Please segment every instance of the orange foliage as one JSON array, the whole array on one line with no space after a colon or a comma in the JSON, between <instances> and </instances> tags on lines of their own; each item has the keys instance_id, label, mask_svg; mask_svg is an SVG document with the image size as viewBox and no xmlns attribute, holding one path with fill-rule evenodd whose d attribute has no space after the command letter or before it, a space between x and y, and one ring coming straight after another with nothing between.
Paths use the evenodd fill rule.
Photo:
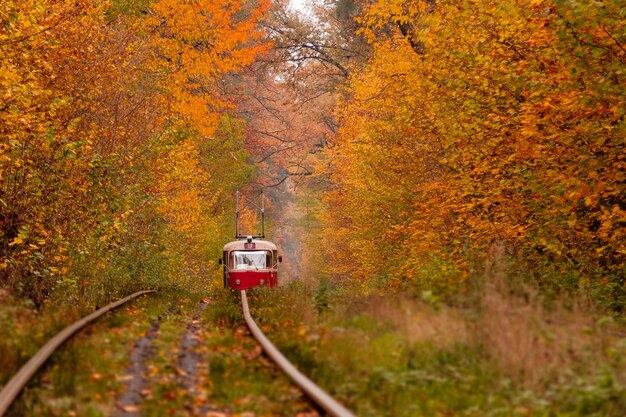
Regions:
<instances>
[{"instance_id":1,"label":"orange foliage","mask_svg":"<svg viewBox=\"0 0 626 417\"><path fill-rule=\"evenodd\" d=\"M168 90L173 101L174 109L194 126L201 135L210 136L215 129L219 111L230 105L220 98L218 86L223 76L253 62L257 54L267 50L267 44L257 42L263 34L257 27L258 22L267 8L267 0L260 0L259 4L237 0L193 0L189 1L171 0L159 0L152 7L153 14L147 22L156 35L150 38L158 60L154 66L165 77L160 84Z\"/></svg>"},{"instance_id":2,"label":"orange foliage","mask_svg":"<svg viewBox=\"0 0 626 417\"><path fill-rule=\"evenodd\" d=\"M215 132L219 113L229 105L219 95L220 77L250 63L265 47L258 42L261 35L256 26L267 5L238 1L156 1L140 13L121 2L8 0L0 4L0 203L0 285L19 290L39 304L56 288L71 288L82 278L68 274L75 259L92 254L98 258L97 266L105 265L108 256L134 239L144 244L160 233L160 223L154 220L154 214L165 220L169 231L200 247L206 242L197 235L209 232L209 225L200 231L198 224L211 224L208 209L216 200L205 192L219 188L210 182L211 162L199 151L202 143ZM182 247L171 244L171 253L180 253Z\"/></svg>"},{"instance_id":3,"label":"orange foliage","mask_svg":"<svg viewBox=\"0 0 626 417\"><path fill-rule=\"evenodd\" d=\"M382 265L383 272L390 272L392 286L423 278L424 264L441 258L448 269L464 271L469 250L485 248L497 240L506 243L508 250L529 260L537 267L547 260L558 268L573 270L588 280L605 275L624 290L626 219L626 168L624 134L626 39L619 1L583 4L555 1L500 2L489 0L439 2L380 0L372 4L360 19L363 33L375 49L363 71L351 79L349 95L339 109L342 128L326 155L332 160L329 172L338 186L327 197L326 234L339 252L346 248L358 262L352 276L373 278Z\"/></svg>"}]
</instances>

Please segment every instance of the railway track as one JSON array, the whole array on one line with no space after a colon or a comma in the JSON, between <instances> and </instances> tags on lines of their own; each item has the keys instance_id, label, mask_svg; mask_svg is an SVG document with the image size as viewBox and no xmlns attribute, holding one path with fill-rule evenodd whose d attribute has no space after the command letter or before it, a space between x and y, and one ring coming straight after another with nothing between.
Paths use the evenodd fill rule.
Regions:
<instances>
[{"instance_id":1,"label":"railway track","mask_svg":"<svg viewBox=\"0 0 626 417\"><path fill-rule=\"evenodd\" d=\"M241 291L242 308L245 321L249 329L253 336L262 347L265 352L286 375L297 385L317 404L329 414L336 417L355 417L355 415L309 379L287 360L287 359L271 342L264 334L256 324L250 313L247 298L246 291Z\"/></svg>"},{"instance_id":2,"label":"railway track","mask_svg":"<svg viewBox=\"0 0 626 417\"><path fill-rule=\"evenodd\" d=\"M67 327L51 339L13 376L0 392L0 417L4 416L28 382L58 348L82 329L106 313L136 298L155 291L148 290L138 292L102 308ZM263 350L279 369L287 375L300 390L329 415L336 417L356 417L353 413L319 387L303 374L292 364L287 359L272 343L263 333L255 322L251 315L247 299L246 291L241 291L241 299L243 316L246 324L251 333Z\"/></svg>"},{"instance_id":3,"label":"railway track","mask_svg":"<svg viewBox=\"0 0 626 417\"><path fill-rule=\"evenodd\" d=\"M62 330L45 344L9 381L0 392L0 417L4 415L26 385L33 376L59 347L87 325L109 312L134 299L143 295L156 292L153 290L147 290L134 293L124 298L99 309Z\"/></svg>"}]
</instances>

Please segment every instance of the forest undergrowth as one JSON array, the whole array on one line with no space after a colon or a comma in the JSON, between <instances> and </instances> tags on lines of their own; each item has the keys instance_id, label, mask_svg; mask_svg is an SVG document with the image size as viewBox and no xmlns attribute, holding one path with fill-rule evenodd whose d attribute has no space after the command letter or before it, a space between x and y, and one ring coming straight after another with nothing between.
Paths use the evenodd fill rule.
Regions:
<instances>
[{"instance_id":1,"label":"forest undergrowth","mask_svg":"<svg viewBox=\"0 0 626 417\"><path fill-rule=\"evenodd\" d=\"M546 296L520 276L511 260L500 250L496 250L475 276L470 277L471 288L437 297L431 292L410 295L406 293L357 295L335 283L323 281L317 285L293 283L274 292L259 291L251 297L252 312L275 342L300 369L362 416L437 416L441 415L494 416L622 416L626 411L626 378L624 356L626 352L626 328L588 300L569 296Z\"/></svg>"}]
</instances>

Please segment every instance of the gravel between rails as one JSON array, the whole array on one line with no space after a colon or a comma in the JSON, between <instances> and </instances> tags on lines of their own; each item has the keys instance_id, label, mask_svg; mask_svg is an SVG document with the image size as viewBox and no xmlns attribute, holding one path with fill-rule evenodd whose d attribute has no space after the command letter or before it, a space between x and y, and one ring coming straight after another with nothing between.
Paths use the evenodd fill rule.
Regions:
<instances>
[{"instance_id":1,"label":"gravel between rails","mask_svg":"<svg viewBox=\"0 0 626 417\"><path fill-rule=\"evenodd\" d=\"M136 417L141 415L140 404L144 401L145 391L148 387L148 381L146 375L148 368L146 363L153 355L153 350L152 341L157 337L162 319L166 316L174 312L174 306L169 306L165 312L160 315L154 320L144 336L136 340L133 346L129 359L129 363L124 376L124 384L125 388L122 394L118 398L116 402L117 409L116 417Z\"/></svg>"},{"instance_id":2,"label":"gravel between rails","mask_svg":"<svg viewBox=\"0 0 626 417\"><path fill-rule=\"evenodd\" d=\"M196 350L202 338L201 336L202 330L201 317L203 312L207 307L211 299L207 297L199 303L195 310L192 320L188 324L180 345L178 361L178 369L181 376L181 383L191 401L190 409L191 415L204 416L226 416L231 415L229 411L215 407L207 403L205 396L200 388L200 381L199 376L206 367L206 361L202 354Z\"/></svg>"}]
</instances>

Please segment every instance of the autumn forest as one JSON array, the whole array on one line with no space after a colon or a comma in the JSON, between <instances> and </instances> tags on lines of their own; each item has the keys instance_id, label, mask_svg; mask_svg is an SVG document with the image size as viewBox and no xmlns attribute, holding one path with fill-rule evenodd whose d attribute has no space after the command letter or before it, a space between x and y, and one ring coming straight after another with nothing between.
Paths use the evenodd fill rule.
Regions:
<instances>
[{"instance_id":1,"label":"autumn forest","mask_svg":"<svg viewBox=\"0 0 626 417\"><path fill-rule=\"evenodd\" d=\"M315 0L298 7L283 0L2 0L0 7L0 387L55 332L84 314L138 290L157 289L160 295L138 302L74 341L27 391L10 415L258 415L313 416L319 413L266 367L245 368L255 349L240 337L236 302L223 288L217 259L234 234L235 190L252 202L265 192L268 234L284 257L277 289L252 294L267 330L293 361L361 416L584 416L626 415L626 5L623 0ZM173 352L191 316L215 330L196 335L202 342L195 348L210 364L194 384L198 396L185 397L167 354L145 354L153 381L141 389L142 406L119 404L133 341L160 323L152 351ZM250 235L260 228L256 211L248 204L241 225ZM194 406L218 405L221 414L201 414ZM227 381L247 394L217 388ZM60 364L69 360L75 365L71 378ZM234 359L222 355L229 348L242 353ZM110 344L103 357L93 358L103 344ZM347 351L353 340L368 340Z\"/></svg>"}]
</instances>

